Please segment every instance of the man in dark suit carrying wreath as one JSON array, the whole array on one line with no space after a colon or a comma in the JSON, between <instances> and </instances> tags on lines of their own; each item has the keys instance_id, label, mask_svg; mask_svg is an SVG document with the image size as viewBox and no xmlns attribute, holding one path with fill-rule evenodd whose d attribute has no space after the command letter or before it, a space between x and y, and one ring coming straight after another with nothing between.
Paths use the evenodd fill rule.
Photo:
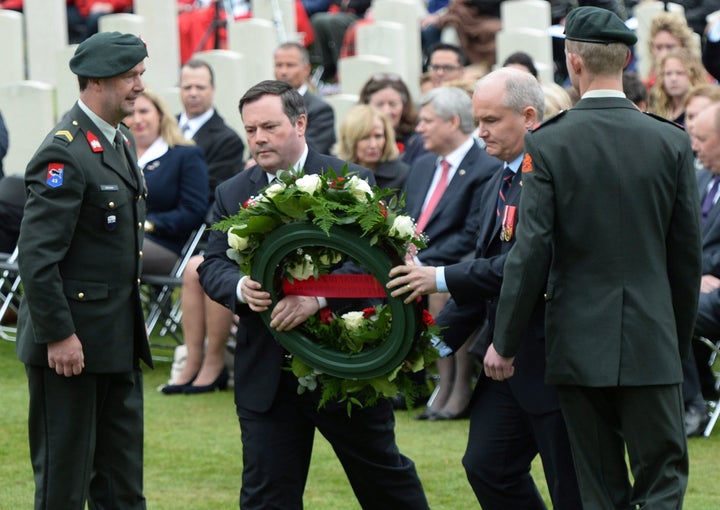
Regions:
<instances>
[{"instance_id":1,"label":"man in dark suit carrying wreath","mask_svg":"<svg viewBox=\"0 0 720 510\"><path fill-rule=\"evenodd\" d=\"M240 507L246 510L269 508L300 509L311 457L313 439L316 427L332 445L345 470L360 505L366 510L427 509L428 505L413 462L399 452L394 435L394 415L390 401L382 398L376 405L354 410L349 416L345 404L330 403L320 410L318 391L297 394L298 380L288 369L288 354L273 337L259 314L273 305L269 294L255 280L240 274L236 262L227 257L228 237L220 231L211 231L204 262L199 267L201 283L208 295L240 316L235 355L235 401L241 429L243 446L243 469ZM317 153L308 147L305 138L307 118L302 97L291 85L278 81L264 81L250 88L240 100L240 109L251 153L257 164L222 184L217 188L213 216L214 221L235 214L246 201L268 185L278 171L291 168L304 169L307 174L319 174L331 168L338 171L346 164L342 160ZM320 299L306 296L285 296L274 306L270 328L287 332L299 325L320 309ZM349 170L360 172L361 177L372 177L368 170L352 165Z\"/></svg>"}]
</instances>

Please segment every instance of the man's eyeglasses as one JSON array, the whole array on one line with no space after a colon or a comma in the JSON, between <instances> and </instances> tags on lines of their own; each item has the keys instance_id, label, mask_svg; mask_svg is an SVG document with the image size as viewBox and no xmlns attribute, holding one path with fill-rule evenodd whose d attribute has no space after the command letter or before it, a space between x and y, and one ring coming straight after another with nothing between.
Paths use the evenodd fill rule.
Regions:
<instances>
[{"instance_id":1,"label":"man's eyeglasses","mask_svg":"<svg viewBox=\"0 0 720 510\"><path fill-rule=\"evenodd\" d=\"M462 68L460 67L462 66L442 65L432 64L428 66L429 70L435 72L449 72L456 71Z\"/></svg>"}]
</instances>

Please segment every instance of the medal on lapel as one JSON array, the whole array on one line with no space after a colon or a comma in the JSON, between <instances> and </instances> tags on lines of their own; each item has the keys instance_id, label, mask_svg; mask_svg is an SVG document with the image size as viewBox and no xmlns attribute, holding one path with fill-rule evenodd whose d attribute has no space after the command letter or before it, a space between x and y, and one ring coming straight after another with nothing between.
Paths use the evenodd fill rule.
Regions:
<instances>
[{"instance_id":1,"label":"medal on lapel","mask_svg":"<svg viewBox=\"0 0 720 510\"><path fill-rule=\"evenodd\" d=\"M512 238L514 234L514 229L516 216L517 206L512 206L506 205L503 210L502 221L502 226L500 236L501 241L509 242Z\"/></svg>"}]
</instances>

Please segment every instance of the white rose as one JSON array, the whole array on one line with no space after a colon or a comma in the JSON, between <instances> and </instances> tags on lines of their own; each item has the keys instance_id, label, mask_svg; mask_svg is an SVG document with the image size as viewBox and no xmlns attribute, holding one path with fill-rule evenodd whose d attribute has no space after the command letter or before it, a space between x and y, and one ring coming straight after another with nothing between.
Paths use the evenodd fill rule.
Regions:
<instances>
[{"instance_id":1,"label":"white rose","mask_svg":"<svg viewBox=\"0 0 720 510\"><path fill-rule=\"evenodd\" d=\"M364 313L361 311L353 311L343 314L341 317L347 329L351 331L360 328L363 323L364 319Z\"/></svg>"},{"instance_id":2,"label":"white rose","mask_svg":"<svg viewBox=\"0 0 720 510\"><path fill-rule=\"evenodd\" d=\"M297 180L295 184L297 188L306 193L311 195L320 189L321 184L321 180L319 175L315 174L305 175Z\"/></svg>"},{"instance_id":3,"label":"white rose","mask_svg":"<svg viewBox=\"0 0 720 510\"><path fill-rule=\"evenodd\" d=\"M354 175L350 179L348 183L347 187L352 193L355 198L362 202L366 202L367 198L366 194L372 194L372 189L368 183L365 180L361 179Z\"/></svg>"},{"instance_id":4,"label":"white rose","mask_svg":"<svg viewBox=\"0 0 720 510\"><path fill-rule=\"evenodd\" d=\"M308 255L306 253L300 262L292 265L287 266L287 271L294 279L299 280L305 280L309 278L314 275L314 266L312 262L312 258Z\"/></svg>"},{"instance_id":5,"label":"white rose","mask_svg":"<svg viewBox=\"0 0 720 510\"><path fill-rule=\"evenodd\" d=\"M272 198L283 191L286 187L284 183L280 182L276 182L271 185L265 190L264 195L269 198Z\"/></svg>"},{"instance_id":6,"label":"white rose","mask_svg":"<svg viewBox=\"0 0 720 510\"><path fill-rule=\"evenodd\" d=\"M413 219L406 215L398 215L394 220L389 232L390 235L401 238L411 238L415 233L415 225Z\"/></svg>"},{"instance_id":7,"label":"white rose","mask_svg":"<svg viewBox=\"0 0 720 510\"><path fill-rule=\"evenodd\" d=\"M234 228L231 228L227 233L228 241L228 245L232 248L238 251L242 251L248 248L249 243L249 239L238 235L233 232Z\"/></svg>"}]
</instances>

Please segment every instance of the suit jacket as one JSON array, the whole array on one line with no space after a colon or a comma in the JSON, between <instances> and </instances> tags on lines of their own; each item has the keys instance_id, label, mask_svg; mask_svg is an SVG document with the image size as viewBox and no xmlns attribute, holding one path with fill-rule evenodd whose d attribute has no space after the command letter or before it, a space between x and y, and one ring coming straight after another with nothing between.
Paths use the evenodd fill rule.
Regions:
<instances>
[{"instance_id":1,"label":"suit jacket","mask_svg":"<svg viewBox=\"0 0 720 510\"><path fill-rule=\"evenodd\" d=\"M554 117L526 136L525 147L532 160L523 161L524 185L516 243L506 262L495 331L495 347L502 356L515 355L539 295L545 291L546 307L547 383L599 387L672 384L682 382L681 357L687 356L695 322L701 270L699 208L693 158L688 136L672 123L640 112L626 98L583 98L574 108Z\"/></svg>"},{"instance_id":2,"label":"suit jacket","mask_svg":"<svg viewBox=\"0 0 720 510\"><path fill-rule=\"evenodd\" d=\"M209 203L212 203L217 185L243 170L244 145L240 137L233 129L226 125L222 117L216 111L213 115L196 133L193 138L197 145L202 149L208 166L209 184Z\"/></svg>"},{"instance_id":3,"label":"suit jacket","mask_svg":"<svg viewBox=\"0 0 720 510\"><path fill-rule=\"evenodd\" d=\"M214 230L210 232L204 261L199 268L200 282L208 296L240 316L236 338L235 365L235 401L238 407L258 412L264 412L272 405L285 361L285 352L275 340L258 313L251 311L247 305L239 303L236 296L236 289L241 277L237 264L227 257L227 237L225 233ZM213 221L235 214L248 198L258 194L268 183L266 174L259 166L255 165L220 185L216 192L216 199L213 208ZM305 165L306 173L322 173L330 167L337 171L347 163L336 158L320 154L310 148ZM373 181L369 170L351 164L348 170L357 172Z\"/></svg>"},{"instance_id":4,"label":"suit jacket","mask_svg":"<svg viewBox=\"0 0 720 510\"><path fill-rule=\"evenodd\" d=\"M703 274L711 274L720 278L720 200L713 205L702 228L702 270ZM712 173L705 169L701 169L696 172L700 202L701 203L707 194L709 184L713 177Z\"/></svg>"},{"instance_id":5,"label":"suit jacket","mask_svg":"<svg viewBox=\"0 0 720 510\"><path fill-rule=\"evenodd\" d=\"M489 182L483 197L479 233L474 260L462 262L445 267L445 279L452 297L437 319L438 324L444 328L444 341L455 350L461 347L473 330L482 324L483 318L487 316L485 349L492 341L496 310L503 276L503 266L508 253L515 242L514 235L508 242L500 239L502 221L496 214L497 198L503 171L498 171ZM508 380L511 391L520 405L526 412L541 414L559 409L556 391L543 383L545 368L544 309L542 301L538 299L538 305L526 330L515 361L516 375ZM518 207L522 188L522 175L519 171L514 177L507 193L505 203L507 207ZM519 219L516 214L514 224L515 229Z\"/></svg>"},{"instance_id":6,"label":"suit jacket","mask_svg":"<svg viewBox=\"0 0 720 510\"><path fill-rule=\"evenodd\" d=\"M398 159L399 160L387 161L380 163L373 173L377 184L380 188L400 190L404 187L409 171L409 166Z\"/></svg>"},{"instance_id":7,"label":"suit jacket","mask_svg":"<svg viewBox=\"0 0 720 510\"><path fill-rule=\"evenodd\" d=\"M139 289L146 193L142 177L137 167L128 163L136 160L134 142L125 126L120 127L130 144L125 146L125 162L95 125L76 104L43 142L27 166L25 178L27 199L19 237L19 271L24 287L24 295L19 314L16 350L21 361L29 365L47 366L47 343L62 340L75 332L82 342L86 372L127 372L136 367L138 357L152 366L139 294Z\"/></svg>"},{"instance_id":8,"label":"suit jacket","mask_svg":"<svg viewBox=\"0 0 720 510\"><path fill-rule=\"evenodd\" d=\"M306 133L306 140L309 147L322 154L329 154L336 141L335 128L335 117L333 108L321 98L308 91L303 96L307 112L308 119Z\"/></svg>"},{"instance_id":9,"label":"suit jacket","mask_svg":"<svg viewBox=\"0 0 720 510\"><path fill-rule=\"evenodd\" d=\"M147 219L153 223L155 228L152 234L147 234L148 238L179 254L194 229L198 228L205 218L208 210L208 181L207 166L202 155L202 150L195 146L177 145L158 158L146 164L143 171L148 190L147 207Z\"/></svg>"},{"instance_id":10,"label":"suit jacket","mask_svg":"<svg viewBox=\"0 0 720 510\"><path fill-rule=\"evenodd\" d=\"M473 144L458 168L431 216L425 228L425 232L429 238L428 247L420 251L418 255L423 264L436 266L455 263L465 256L473 252L476 241L483 188L492 175L503 166L501 162ZM415 161L405 185L406 201L405 209L411 217L418 219L422 210L422 206L432 181L437 164L438 154L428 153Z\"/></svg>"}]
</instances>

